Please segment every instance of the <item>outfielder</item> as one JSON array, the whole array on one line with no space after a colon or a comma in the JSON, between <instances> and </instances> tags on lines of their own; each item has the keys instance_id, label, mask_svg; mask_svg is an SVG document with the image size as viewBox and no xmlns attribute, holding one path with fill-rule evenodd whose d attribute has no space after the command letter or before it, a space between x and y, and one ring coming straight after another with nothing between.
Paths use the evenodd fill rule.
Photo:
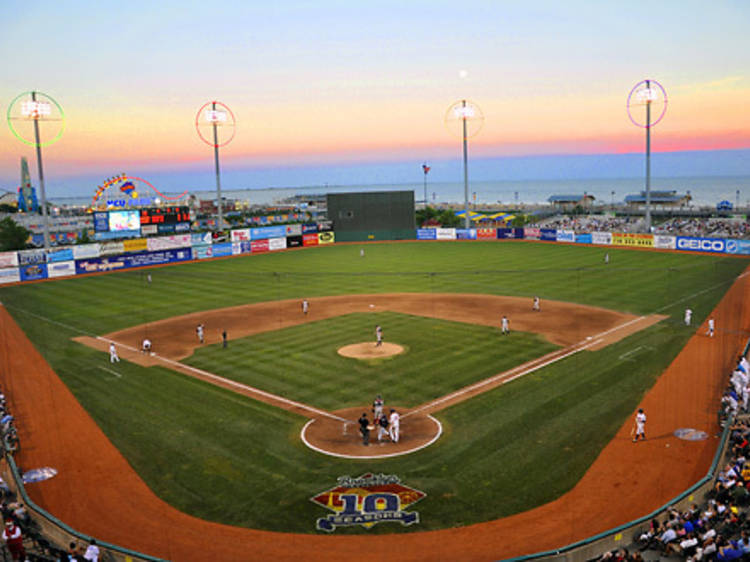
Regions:
<instances>
[{"instance_id":1,"label":"outfielder","mask_svg":"<svg viewBox=\"0 0 750 562\"><path fill-rule=\"evenodd\" d=\"M382 329L380 325L376 325L375 331L376 339L376 347L382 346L383 336Z\"/></svg>"},{"instance_id":2,"label":"outfielder","mask_svg":"<svg viewBox=\"0 0 750 562\"><path fill-rule=\"evenodd\" d=\"M641 407L638 411L635 418L635 434L632 442L637 442L640 435L642 440L646 440L645 431L646 415Z\"/></svg>"},{"instance_id":3,"label":"outfielder","mask_svg":"<svg viewBox=\"0 0 750 562\"><path fill-rule=\"evenodd\" d=\"M114 342L110 342L109 348L110 358L110 362L112 363L116 362L120 362Z\"/></svg>"},{"instance_id":4,"label":"outfielder","mask_svg":"<svg viewBox=\"0 0 750 562\"><path fill-rule=\"evenodd\" d=\"M609 264L610 259L609 256L609 252L605 253L604 262L605 264Z\"/></svg>"},{"instance_id":5,"label":"outfielder","mask_svg":"<svg viewBox=\"0 0 750 562\"><path fill-rule=\"evenodd\" d=\"M708 329L706 333L709 337L714 337L715 326L715 322L713 317L710 317L708 321Z\"/></svg>"},{"instance_id":6,"label":"outfielder","mask_svg":"<svg viewBox=\"0 0 750 562\"><path fill-rule=\"evenodd\" d=\"M502 335L506 335L509 334L509 322L507 316L503 315L501 322L501 331Z\"/></svg>"},{"instance_id":7,"label":"outfielder","mask_svg":"<svg viewBox=\"0 0 750 562\"><path fill-rule=\"evenodd\" d=\"M389 426L388 431L392 442L397 443L399 440L400 420L400 416L394 409L390 410Z\"/></svg>"},{"instance_id":8,"label":"outfielder","mask_svg":"<svg viewBox=\"0 0 750 562\"><path fill-rule=\"evenodd\" d=\"M691 325L692 311L689 307L685 309L684 318L684 322L686 326L690 326Z\"/></svg>"}]
</instances>

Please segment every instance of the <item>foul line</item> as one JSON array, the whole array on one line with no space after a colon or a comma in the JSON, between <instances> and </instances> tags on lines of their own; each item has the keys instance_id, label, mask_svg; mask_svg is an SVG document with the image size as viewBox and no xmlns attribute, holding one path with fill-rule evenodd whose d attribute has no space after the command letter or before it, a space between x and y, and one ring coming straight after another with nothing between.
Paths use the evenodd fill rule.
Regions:
<instances>
[{"instance_id":1,"label":"foul line","mask_svg":"<svg viewBox=\"0 0 750 562\"><path fill-rule=\"evenodd\" d=\"M217 375L189 365L160 356L155 353L151 352L151 356L162 362L181 368L189 370L215 381L247 391L290 406L310 412L319 416L327 417L337 421L348 422L350 421L325 411L270 393L261 390ZM117 344L126 349L138 353L137 349L125 344ZM107 342L111 340L96 335L96 339Z\"/></svg>"}]
</instances>

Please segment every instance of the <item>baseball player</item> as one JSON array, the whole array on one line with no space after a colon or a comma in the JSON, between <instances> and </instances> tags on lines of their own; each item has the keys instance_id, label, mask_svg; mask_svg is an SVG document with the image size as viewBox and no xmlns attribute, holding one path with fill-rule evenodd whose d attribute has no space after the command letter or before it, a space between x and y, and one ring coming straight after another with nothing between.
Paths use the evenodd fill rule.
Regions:
<instances>
[{"instance_id":1,"label":"baseball player","mask_svg":"<svg viewBox=\"0 0 750 562\"><path fill-rule=\"evenodd\" d=\"M110 342L109 346L110 360L111 363L118 362L120 362L114 342Z\"/></svg>"},{"instance_id":2,"label":"baseball player","mask_svg":"<svg viewBox=\"0 0 750 562\"><path fill-rule=\"evenodd\" d=\"M715 326L715 322L713 317L710 317L708 321L708 329L706 333L709 337L714 337Z\"/></svg>"},{"instance_id":3,"label":"baseball player","mask_svg":"<svg viewBox=\"0 0 750 562\"><path fill-rule=\"evenodd\" d=\"M506 335L509 334L509 321L507 317L508 316L503 315L501 322L501 331L502 335Z\"/></svg>"},{"instance_id":4,"label":"baseball player","mask_svg":"<svg viewBox=\"0 0 750 562\"><path fill-rule=\"evenodd\" d=\"M309 303L307 299L304 299L302 302L302 313L305 315L307 315L309 310Z\"/></svg>"},{"instance_id":5,"label":"baseball player","mask_svg":"<svg viewBox=\"0 0 750 562\"><path fill-rule=\"evenodd\" d=\"M228 345L227 334L226 330L223 330L222 333L222 346L223 348L227 348Z\"/></svg>"},{"instance_id":6,"label":"baseball player","mask_svg":"<svg viewBox=\"0 0 750 562\"><path fill-rule=\"evenodd\" d=\"M376 347L382 346L383 336L382 329L380 325L376 325L375 331L376 339Z\"/></svg>"},{"instance_id":7,"label":"baseball player","mask_svg":"<svg viewBox=\"0 0 750 562\"><path fill-rule=\"evenodd\" d=\"M606 254L605 252L604 262L605 264L609 264L610 260L608 251Z\"/></svg>"},{"instance_id":8,"label":"baseball player","mask_svg":"<svg viewBox=\"0 0 750 562\"><path fill-rule=\"evenodd\" d=\"M540 300L538 296L534 296L533 301L533 308L532 306L533 311L540 311Z\"/></svg>"},{"instance_id":9,"label":"baseball player","mask_svg":"<svg viewBox=\"0 0 750 562\"><path fill-rule=\"evenodd\" d=\"M641 407L638 411L635 418L635 434L632 442L637 442L640 435L642 440L645 440L645 429L646 415Z\"/></svg>"},{"instance_id":10,"label":"baseball player","mask_svg":"<svg viewBox=\"0 0 750 562\"><path fill-rule=\"evenodd\" d=\"M147 274L147 283L150 284L151 284L152 280L151 274L149 274L151 273Z\"/></svg>"},{"instance_id":11,"label":"baseball player","mask_svg":"<svg viewBox=\"0 0 750 562\"><path fill-rule=\"evenodd\" d=\"M201 324L198 324L196 328L196 333L199 341L202 345L204 342L204 326L201 322Z\"/></svg>"},{"instance_id":12,"label":"baseball player","mask_svg":"<svg viewBox=\"0 0 750 562\"><path fill-rule=\"evenodd\" d=\"M359 418L358 422L360 426L360 433L362 434L363 444L365 446L369 445L369 441L370 425L367 416L366 412L363 412L361 417Z\"/></svg>"},{"instance_id":13,"label":"baseball player","mask_svg":"<svg viewBox=\"0 0 750 562\"><path fill-rule=\"evenodd\" d=\"M365 253L364 249L362 247L360 250L360 257L364 257Z\"/></svg>"},{"instance_id":14,"label":"baseball player","mask_svg":"<svg viewBox=\"0 0 750 562\"><path fill-rule=\"evenodd\" d=\"M382 441L383 437L389 437L389 424L388 419L386 415L381 413L381 415L375 418L378 429L378 442Z\"/></svg>"},{"instance_id":15,"label":"baseball player","mask_svg":"<svg viewBox=\"0 0 750 562\"><path fill-rule=\"evenodd\" d=\"M142 343L142 352L147 353L151 351L152 345L151 341L147 338L145 338Z\"/></svg>"},{"instance_id":16,"label":"baseball player","mask_svg":"<svg viewBox=\"0 0 750 562\"><path fill-rule=\"evenodd\" d=\"M685 309L684 318L684 322L686 326L690 326L691 324L692 315L692 311L689 307Z\"/></svg>"},{"instance_id":17,"label":"baseball player","mask_svg":"<svg viewBox=\"0 0 750 562\"><path fill-rule=\"evenodd\" d=\"M394 409L390 410L389 426L388 430L392 442L397 443L399 440L400 420L400 416Z\"/></svg>"},{"instance_id":18,"label":"baseball player","mask_svg":"<svg viewBox=\"0 0 750 562\"><path fill-rule=\"evenodd\" d=\"M375 420L379 420L383 413L383 409L384 401L379 393L373 401L373 406L372 410L373 414Z\"/></svg>"}]
</instances>

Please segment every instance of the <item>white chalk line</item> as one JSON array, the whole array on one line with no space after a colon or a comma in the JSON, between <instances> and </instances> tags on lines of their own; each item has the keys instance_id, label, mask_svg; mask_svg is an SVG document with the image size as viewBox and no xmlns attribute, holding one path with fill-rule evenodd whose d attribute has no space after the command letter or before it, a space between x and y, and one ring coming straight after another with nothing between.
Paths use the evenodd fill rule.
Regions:
<instances>
[{"instance_id":1,"label":"white chalk line","mask_svg":"<svg viewBox=\"0 0 750 562\"><path fill-rule=\"evenodd\" d=\"M118 377L119 378L123 377L122 376L122 375L110 369L103 367L99 366L98 368L109 373Z\"/></svg>"},{"instance_id":2,"label":"white chalk line","mask_svg":"<svg viewBox=\"0 0 750 562\"><path fill-rule=\"evenodd\" d=\"M302 403L291 400L220 376L203 370L159 355L151 351L151 356L158 360L171 365L192 371L202 376L229 386L235 387L267 398L276 401L310 412L319 416L327 417L338 421L347 422L350 421L327 412ZM116 344L126 349L138 353L138 350L126 344ZM96 339L107 342L112 341L97 335Z\"/></svg>"},{"instance_id":3,"label":"white chalk line","mask_svg":"<svg viewBox=\"0 0 750 562\"><path fill-rule=\"evenodd\" d=\"M354 455L349 455L332 452L318 447L309 442L305 436L306 431L310 425L316 421L315 419L309 420L301 430L300 437L306 446L313 450L326 455L341 458L357 460L369 460L401 456L416 452L429 446L439 439L443 431L443 426L437 419L430 415L426 416L437 425L438 429L432 439L414 448L394 453L375 455L362 456ZM374 445L374 442L369 445Z\"/></svg>"}]
</instances>

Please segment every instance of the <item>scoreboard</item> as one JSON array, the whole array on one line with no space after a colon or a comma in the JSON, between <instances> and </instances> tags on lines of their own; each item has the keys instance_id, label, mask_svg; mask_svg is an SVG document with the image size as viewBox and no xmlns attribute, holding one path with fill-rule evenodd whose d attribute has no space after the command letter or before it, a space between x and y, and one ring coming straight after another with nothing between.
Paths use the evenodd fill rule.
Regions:
<instances>
[{"instance_id":1,"label":"scoreboard","mask_svg":"<svg viewBox=\"0 0 750 562\"><path fill-rule=\"evenodd\" d=\"M168 207L148 208L140 209L140 222L141 226L150 225L161 225L183 223L190 222L190 211L188 206L176 206L172 207Z\"/></svg>"}]
</instances>

